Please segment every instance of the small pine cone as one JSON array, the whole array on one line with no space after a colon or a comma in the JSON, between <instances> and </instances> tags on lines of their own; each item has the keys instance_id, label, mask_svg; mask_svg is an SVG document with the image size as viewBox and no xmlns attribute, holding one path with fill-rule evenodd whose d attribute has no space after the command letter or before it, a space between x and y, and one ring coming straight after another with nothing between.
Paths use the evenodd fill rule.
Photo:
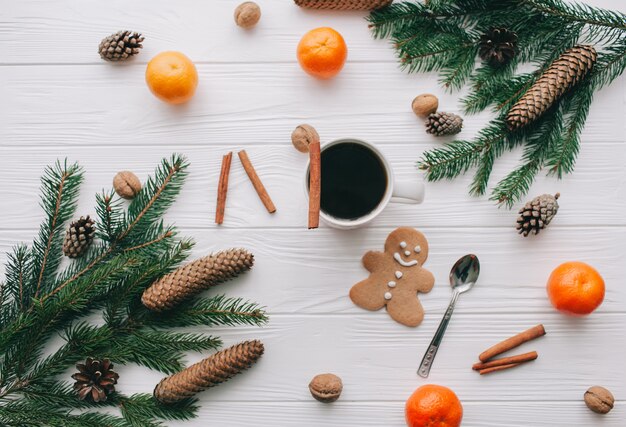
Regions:
<instances>
[{"instance_id":1,"label":"small pine cone","mask_svg":"<svg viewBox=\"0 0 626 427\"><path fill-rule=\"evenodd\" d=\"M479 48L479 55L481 59L487 62L492 66L499 66L508 63L517 53L517 37L516 33L505 28L492 28L480 37Z\"/></svg>"},{"instance_id":2,"label":"small pine cone","mask_svg":"<svg viewBox=\"0 0 626 427\"><path fill-rule=\"evenodd\" d=\"M254 261L253 255L244 249L229 249L194 261L162 277L145 290L142 296L142 303L150 310L159 312L170 309L189 297L218 284L235 277L251 268Z\"/></svg>"},{"instance_id":3,"label":"small pine cone","mask_svg":"<svg viewBox=\"0 0 626 427\"><path fill-rule=\"evenodd\" d=\"M426 129L427 133L437 136L453 135L458 133L462 130L463 120L460 116L452 113L441 112L437 112L429 115L426 121Z\"/></svg>"},{"instance_id":4,"label":"small pine cone","mask_svg":"<svg viewBox=\"0 0 626 427\"><path fill-rule=\"evenodd\" d=\"M237 374L247 369L259 359L264 352L264 346L259 340L246 341L216 353L201 361L187 368L160 381L154 390L154 396L160 403L171 404L192 397L197 393L211 387L216 386L228 380Z\"/></svg>"},{"instance_id":5,"label":"small pine cone","mask_svg":"<svg viewBox=\"0 0 626 427\"><path fill-rule=\"evenodd\" d=\"M108 395L114 392L119 376L113 369L114 365L107 359L100 360L88 357L84 363L80 363L75 366L80 371L71 376L75 381L73 388L78 394L79 400L91 400L95 402L106 401Z\"/></svg>"},{"instance_id":6,"label":"small pine cone","mask_svg":"<svg viewBox=\"0 0 626 427\"><path fill-rule=\"evenodd\" d=\"M584 78L593 67L597 58L597 53L593 46L585 45L578 45L566 51L550 65L550 66L512 108L507 115L506 122L509 129L514 130L521 128L534 121L544 114L560 97Z\"/></svg>"},{"instance_id":7,"label":"small pine cone","mask_svg":"<svg viewBox=\"0 0 626 427\"><path fill-rule=\"evenodd\" d=\"M315 9L353 10L372 10L384 7L392 3L393 0L294 0L296 5L306 8Z\"/></svg>"},{"instance_id":8,"label":"small pine cone","mask_svg":"<svg viewBox=\"0 0 626 427\"><path fill-rule=\"evenodd\" d=\"M144 37L139 33L126 30L123 30L104 38L99 44L98 51L102 59L109 61L124 61L139 53L140 49L143 47L141 43L144 41Z\"/></svg>"},{"instance_id":9,"label":"small pine cone","mask_svg":"<svg viewBox=\"0 0 626 427\"><path fill-rule=\"evenodd\" d=\"M536 235L551 222L558 211L559 207L557 200L560 196L560 193L557 193L553 196L549 194L544 194L535 198L518 211L520 215L517 220L516 230L525 237L531 233Z\"/></svg>"},{"instance_id":10,"label":"small pine cone","mask_svg":"<svg viewBox=\"0 0 626 427\"><path fill-rule=\"evenodd\" d=\"M95 233L95 222L88 216L86 218L82 217L77 220L72 222L66 232L63 248L64 254L70 258L77 258L83 255L87 250L93 241Z\"/></svg>"}]
</instances>

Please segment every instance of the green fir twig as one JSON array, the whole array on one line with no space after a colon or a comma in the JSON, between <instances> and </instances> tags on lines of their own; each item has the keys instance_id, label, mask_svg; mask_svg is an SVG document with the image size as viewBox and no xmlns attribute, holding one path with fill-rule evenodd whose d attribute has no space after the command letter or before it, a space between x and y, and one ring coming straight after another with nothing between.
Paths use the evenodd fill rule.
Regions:
<instances>
[{"instance_id":1,"label":"green fir twig","mask_svg":"<svg viewBox=\"0 0 626 427\"><path fill-rule=\"evenodd\" d=\"M389 6L372 12L368 18L374 38L390 38L401 62L401 67L409 72L439 71L441 85L448 90L457 90L469 83L469 91L462 101L466 114L475 114L491 107L497 116L472 139L456 140L444 146L426 151L417 164L425 172L428 180L454 179L472 169L476 169L469 191L473 195L483 195L488 191L491 173L497 159L505 151L523 145L524 153L520 165L492 188L491 199L510 207L528 192L536 175L546 168L549 174L559 178L573 171L580 144L580 137L595 92L621 75L626 69L626 17L623 13L560 0L431 0L424 3L417 1L395 2ZM543 72L566 50L579 43L593 44L598 52L597 61L590 75L561 99L557 100L548 114L521 130L511 132L502 124L507 113ZM476 65L476 55L481 34L494 27L505 27L518 35L518 54L505 66ZM532 64L536 70L520 73L516 70L523 64Z\"/></svg>"}]
</instances>

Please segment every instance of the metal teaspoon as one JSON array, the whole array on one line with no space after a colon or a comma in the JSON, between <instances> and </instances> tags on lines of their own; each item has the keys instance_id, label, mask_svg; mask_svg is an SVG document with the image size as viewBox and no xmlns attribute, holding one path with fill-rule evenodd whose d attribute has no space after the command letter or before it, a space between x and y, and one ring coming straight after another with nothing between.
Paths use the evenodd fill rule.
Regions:
<instances>
[{"instance_id":1,"label":"metal teaspoon","mask_svg":"<svg viewBox=\"0 0 626 427\"><path fill-rule=\"evenodd\" d=\"M450 274L450 284L453 290L453 295L451 301L427 350L422 360L419 368L417 372L419 376L426 378L428 377L431 367L448 325L457 301L460 294L467 292L474 286L478 278L480 270L480 264L476 255L468 254L459 259L452 268Z\"/></svg>"}]
</instances>

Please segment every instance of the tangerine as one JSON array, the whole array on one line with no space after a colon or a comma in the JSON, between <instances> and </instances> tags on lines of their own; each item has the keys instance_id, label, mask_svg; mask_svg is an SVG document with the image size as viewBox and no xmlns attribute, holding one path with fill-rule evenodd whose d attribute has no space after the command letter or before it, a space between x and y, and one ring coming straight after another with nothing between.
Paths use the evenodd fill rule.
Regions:
<instances>
[{"instance_id":1,"label":"tangerine","mask_svg":"<svg viewBox=\"0 0 626 427\"><path fill-rule=\"evenodd\" d=\"M567 262L558 266L551 274L547 283L547 292L552 305L558 310L570 315L581 316L589 314L595 310L603 301L605 294L605 283L601 275L591 266L582 262Z\"/></svg>"},{"instance_id":2,"label":"tangerine","mask_svg":"<svg viewBox=\"0 0 626 427\"><path fill-rule=\"evenodd\" d=\"M408 427L460 427L463 414L463 409L461 403L456 395L451 389L438 385L430 384L419 387L409 398L406 403L405 410L405 416Z\"/></svg>"},{"instance_id":3,"label":"tangerine","mask_svg":"<svg viewBox=\"0 0 626 427\"><path fill-rule=\"evenodd\" d=\"M180 104L188 101L194 95L198 82L198 76L196 68L193 62L186 56L180 52L174 51L165 51L158 54L151 59L147 66L145 74L146 81L149 88L156 97L165 102L172 104Z\"/></svg>"},{"instance_id":4,"label":"tangerine","mask_svg":"<svg viewBox=\"0 0 626 427\"><path fill-rule=\"evenodd\" d=\"M347 56L347 47L345 41L339 32L329 27L320 27L307 32L301 39L297 48L297 58L303 70L314 77L322 79L330 79L339 73L344 66Z\"/></svg>"}]
</instances>

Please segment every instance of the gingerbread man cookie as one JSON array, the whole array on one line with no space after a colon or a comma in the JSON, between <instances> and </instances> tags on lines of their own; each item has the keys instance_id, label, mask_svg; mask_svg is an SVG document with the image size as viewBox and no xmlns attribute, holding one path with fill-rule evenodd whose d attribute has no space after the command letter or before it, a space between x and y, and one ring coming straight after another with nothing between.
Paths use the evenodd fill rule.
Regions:
<instances>
[{"instance_id":1,"label":"gingerbread man cookie","mask_svg":"<svg viewBox=\"0 0 626 427\"><path fill-rule=\"evenodd\" d=\"M369 310L376 311L386 306L387 311L392 318L403 325L415 327L423 321L424 311L417 295L418 292L429 292L434 284L434 277L431 272L421 267L428 257L428 243L423 234L410 227L400 227L392 232L387 238L385 243L384 252L369 251L362 258L363 265L370 273L369 277L353 286L350 291L350 297L353 302L360 307Z\"/></svg>"}]
</instances>

